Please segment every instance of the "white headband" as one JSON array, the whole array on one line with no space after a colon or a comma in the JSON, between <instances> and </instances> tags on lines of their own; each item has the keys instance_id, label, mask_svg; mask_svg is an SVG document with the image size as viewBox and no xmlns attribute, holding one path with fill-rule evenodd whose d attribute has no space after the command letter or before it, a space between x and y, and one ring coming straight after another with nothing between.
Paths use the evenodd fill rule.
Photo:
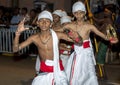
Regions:
<instances>
[{"instance_id":1,"label":"white headband","mask_svg":"<svg viewBox=\"0 0 120 85\"><path fill-rule=\"evenodd\" d=\"M67 16L67 12L66 11L62 11L62 17L65 16Z\"/></svg>"},{"instance_id":2,"label":"white headband","mask_svg":"<svg viewBox=\"0 0 120 85\"><path fill-rule=\"evenodd\" d=\"M52 13L58 15L60 17L62 17L62 10L56 10Z\"/></svg>"},{"instance_id":3,"label":"white headband","mask_svg":"<svg viewBox=\"0 0 120 85\"><path fill-rule=\"evenodd\" d=\"M48 11L44 10L46 11L42 11L38 16L38 20L42 18L46 18L51 20L52 22L53 20L52 14Z\"/></svg>"},{"instance_id":4,"label":"white headband","mask_svg":"<svg viewBox=\"0 0 120 85\"><path fill-rule=\"evenodd\" d=\"M79 11L84 11L86 14L86 9L84 4L80 1L79 1L75 3L74 2L72 9L72 11L73 13L78 11L81 10Z\"/></svg>"},{"instance_id":5,"label":"white headband","mask_svg":"<svg viewBox=\"0 0 120 85\"><path fill-rule=\"evenodd\" d=\"M63 16L60 21L61 21L61 24L69 22L71 22L71 17L67 16Z\"/></svg>"}]
</instances>

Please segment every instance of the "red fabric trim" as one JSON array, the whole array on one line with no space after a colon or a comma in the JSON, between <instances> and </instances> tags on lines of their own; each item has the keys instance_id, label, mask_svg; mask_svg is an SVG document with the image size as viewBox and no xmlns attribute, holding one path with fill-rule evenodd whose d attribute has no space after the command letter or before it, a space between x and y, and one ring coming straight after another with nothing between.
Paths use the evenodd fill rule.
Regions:
<instances>
[{"instance_id":1,"label":"red fabric trim","mask_svg":"<svg viewBox=\"0 0 120 85\"><path fill-rule=\"evenodd\" d=\"M72 85L72 81L75 69L73 68L75 68L76 60L76 54L74 54L74 57L72 65L72 72L70 78L70 85Z\"/></svg>"},{"instance_id":2,"label":"red fabric trim","mask_svg":"<svg viewBox=\"0 0 120 85\"><path fill-rule=\"evenodd\" d=\"M69 32L68 35L72 36L73 35L72 32Z\"/></svg>"},{"instance_id":3,"label":"red fabric trim","mask_svg":"<svg viewBox=\"0 0 120 85\"><path fill-rule=\"evenodd\" d=\"M90 47L90 41L87 41L83 42L83 48L87 48Z\"/></svg>"},{"instance_id":4,"label":"red fabric trim","mask_svg":"<svg viewBox=\"0 0 120 85\"><path fill-rule=\"evenodd\" d=\"M76 43L80 42L80 40L77 36L77 38L75 38L75 42L78 42Z\"/></svg>"},{"instance_id":5,"label":"red fabric trim","mask_svg":"<svg viewBox=\"0 0 120 85\"><path fill-rule=\"evenodd\" d=\"M54 85L54 79L52 79L52 85Z\"/></svg>"},{"instance_id":6,"label":"red fabric trim","mask_svg":"<svg viewBox=\"0 0 120 85\"><path fill-rule=\"evenodd\" d=\"M71 48L74 49L74 43Z\"/></svg>"},{"instance_id":7,"label":"red fabric trim","mask_svg":"<svg viewBox=\"0 0 120 85\"><path fill-rule=\"evenodd\" d=\"M59 53L62 54L63 54L64 50L59 50Z\"/></svg>"},{"instance_id":8,"label":"red fabric trim","mask_svg":"<svg viewBox=\"0 0 120 85\"><path fill-rule=\"evenodd\" d=\"M44 72L53 72L53 66L47 66L44 61L41 61L40 68L41 71ZM60 67L61 68L59 69L64 70L63 63L62 65L62 60L59 61Z\"/></svg>"}]
</instances>

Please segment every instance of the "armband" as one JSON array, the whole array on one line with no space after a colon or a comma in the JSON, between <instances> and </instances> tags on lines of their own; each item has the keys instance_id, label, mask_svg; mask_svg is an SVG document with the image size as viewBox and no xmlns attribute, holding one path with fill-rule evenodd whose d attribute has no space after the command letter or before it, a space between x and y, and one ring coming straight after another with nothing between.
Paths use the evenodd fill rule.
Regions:
<instances>
[{"instance_id":1,"label":"armband","mask_svg":"<svg viewBox=\"0 0 120 85\"><path fill-rule=\"evenodd\" d=\"M21 33L16 31L15 33L16 35L20 35Z\"/></svg>"},{"instance_id":2,"label":"armband","mask_svg":"<svg viewBox=\"0 0 120 85\"><path fill-rule=\"evenodd\" d=\"M83 41L82 37L77 33L78 35L78 37L74 39L76 40L74 40L76 44L82 45Z\"/></svg>"}]
</instances>

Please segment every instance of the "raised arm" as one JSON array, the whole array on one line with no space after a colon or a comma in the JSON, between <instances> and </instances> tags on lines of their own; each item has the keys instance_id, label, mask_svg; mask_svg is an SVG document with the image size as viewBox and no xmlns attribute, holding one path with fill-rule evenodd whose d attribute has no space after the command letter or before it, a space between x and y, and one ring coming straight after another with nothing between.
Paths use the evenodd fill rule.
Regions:
<instances>
[{"instance_id":1,"label":"raised arm","mask_svg":"<svg viewBox=\"0 0 120 85\"><path fill-rule=\"evenodd\" d=\"M19 44L19 38L22 32L30 28L26 28L25 29L24 24L25 19L23 19L18 25L18 27L15 33L15 37L13 43L13 52L16 52L20 50L32 42L32 39L31 38L27 39L24 43Z\"/></svg>"},{"instance_id":2,"label":"raised arm","mask_svg":"<svg viewBox=\"0 0 120 85\"><path fill-rule=\"evenodd\" d=\"M101 32L93 25L89 25L90 30L100 37L104 39L105 40L110 40L106 37L108 36L106 35Z\"/></svg>"},{"instance_id":3,"label":"raised arm","mask_svg":"<svg viewBox=\"0 0 120 85\"><path fill-rule=\"evenodd\" d=\"M33 36L31 36L26 40L21 43L19 43L19 39L20 35L17 35L16 33L16 35L13 42L13 52L16 52L24 48L33 42L33 38L34 40Z\"/></svg>"},{"instance_id":4,"label":"raised arm","mask_svg":"<svg viewBox=\"0 0 120 85\"><path fill-rule=\"evenodd\" d=\"M76 32L71 29L64 29L64 33L59 33L59 38L62 39L63 39L67 41L73 42L80 45L83 43L82 37Z\"/></svg>"},{"instance_id":5,"label":"raised arm","mask_svg":"<svg viewBox=\"0 0 120 85\"><path fill-rule=\"evenodd\" d=\"M98 30L97 29L95 26L91 25L89 27L91 31L95 33L95 34L99 36L105 40L110 41L112 43L117 43L118 42L118 38L116 37L111 37L113 36L109 37L108 37L107 33L106 35L101 32ZM106 29L105 28L105 30L106 30Z\"/></svg>"}]
</instances>

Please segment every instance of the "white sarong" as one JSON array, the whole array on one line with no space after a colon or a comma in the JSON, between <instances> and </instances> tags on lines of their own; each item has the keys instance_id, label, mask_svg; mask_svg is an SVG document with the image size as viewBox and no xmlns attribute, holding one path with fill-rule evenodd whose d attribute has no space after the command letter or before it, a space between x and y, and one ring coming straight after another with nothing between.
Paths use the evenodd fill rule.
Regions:
<instances>
[{"instance_id":1,"label":"white sarong","mask_svg":"<svg viewBox=\"0 0 120 85\"><path fill-rule=\"evenodd\" d=\"M35 67L36 73L37 74L39 74L40 68L40 60L39 56L37 56L36 61Z\"/></svg>"},{"instance_id":2,"label":"white sarong","mask_svg":"<svg viewBox=\"0 0 120 85\"><path fill-rule=\"evenodd\" d=\"M71 54L67 64L67 68L65 69L69 83L69 85L98 85L97 76L96 77L95 66L95 59L92 57L94 57L93 50L91 46L87 48L83 48L83 46L80 46L74 45L74 49L75 51Z\"/></svg>"},{"instance_id":3,"label":"white sarong","mask_svg":"<svg viewBox=\"0 0 120 85\"><path fill-rule=\"evenodd\" d=\"M55 32L51 29L52 36L53 40L53 45L54 59L52 63L53 63L54 68L54 72L50 73L41 73L36 77L34 79L32 83L32 85L54 85L54 81L55 83L55 85L68 85L67 78L65 74L66 73L60 70L59 59L59 55L58 42L58 38Z\"/></svg>"},{"instance_id":4,"label":"white sarong","mask_svg":"<svg viewBox=\"0 0 120 85\"><path fill-rule=\"evenodd\" d=\"M62 61L62 63L64 67L65 69L66 67L66 65L69 58L69 55L61 54L60 53L60 57Z\"/></svg>"}]
</instances>

